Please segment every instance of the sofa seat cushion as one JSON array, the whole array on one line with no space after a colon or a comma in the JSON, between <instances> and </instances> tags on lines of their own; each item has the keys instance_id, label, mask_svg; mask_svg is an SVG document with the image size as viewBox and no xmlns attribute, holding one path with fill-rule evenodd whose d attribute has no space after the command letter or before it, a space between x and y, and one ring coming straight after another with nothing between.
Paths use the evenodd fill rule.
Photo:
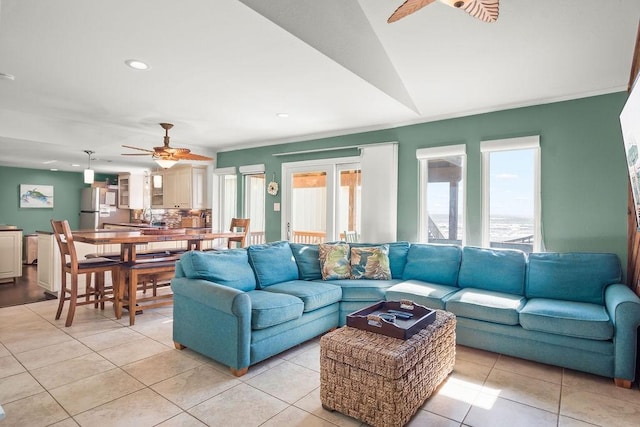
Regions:
<instances>
[{"instance_id":1,"label":"sofa seat cushion","mask_svg":"<svg viewBox=\"0 0 640 427\"><path fill-rule=\"evenodd\" d=\"M263 289L273 284L291 280L297 280L299 275L297 265L288 241L280 241L271 243L250 246L247 248L248 252L249 261L254 270L258 289Z\"/></svg>"},{"instance_id":2,"label":"sofa seat cushion","mask_svg":"<svg viewBox=\"0 0 640 427\"><path fill-rule=\"evenodd\" d=\"M613 327L605 307L601 305L581 302L565 301L540 298L533 298L528 301L520 313L520 324L525 329L561 335L598 340L610 340L613 336Z\"/></svg>"},{"instance_id":3,"label":"sofa seat cushion","mask_svg":"<svg viewBox=\"0 0 640 427\"><path fill-rule=\"evenodd\" d=\"M380 301L385 299L385 293L387 289L396 284L402 281L394 279L388 280L349 279L341 279L339 280L332 280L324 282L341 287L342 291L342 301L364 301L368 302L375 301Z\"/></svg>"},{"instance_id":4,"label":"sofa seat cushion","mask_svg":"<svg viewBox=\"0 0 640 427\"><path fill-rule=\"evenodd\" d=\"M254 273L248 261L247 251L244 248L224 251L189 251L180 256L180 273L175 275L180 278L181 274L190 279L202 279L210 281L246 292L256 288L256 281Z\"/></svg>"},{"instance_id":5,"label":"sofa seat cushion","mask_svg":"<svg viewBox=\"0 0 640 427\"><path fill-rule=\"evenodd\" d=\"M445 309L445 299L459 290L459 288L455 287L436 284L415 280L409 280L397 284L391 287L386 290L385 299L388 301L395 301L403 299L408 299L416 303L432 309Z\"/></svg>"},{"instance_id":6,"label":"sofa seat cushion","mask_svg":"<svg viewBox=\"0 0 640 427\"><path fill-rule=\"evenodd\" d=\"M253 330L257 330L266 328L299 318L302 315L304 306L302 300L291 295L274 293L258 290L246 292L251 301L251 326Z\"/></svg>"},{"instance_id":7,"label":"sofa seat cushion","mask_svg":"<svg viewBox=\"0 0 640 427\"><path fill-rule=\"evenodd\" d=\"M268 292L283 294L294 296L302 301L304 305L304 312L309 312L332 304L340 301L342 296L342 292L340 287L325 282L315 281L311 281L293 280L272 285L264 290Z\"/></svg>"},{"instance_id":8,"label":"sofa seat cushion","mask_svg":"<svg viewBox=\"0 0 640 427\"><path fill-rule=\"evenodd\" d=\"M525 297L518 295L490 291L479 289L467 288L457 292L448 298L445 304L446 310L462 317L508 325L517 325L519 322L519 313L526 303Z\"/></svg>"}]
</instances>

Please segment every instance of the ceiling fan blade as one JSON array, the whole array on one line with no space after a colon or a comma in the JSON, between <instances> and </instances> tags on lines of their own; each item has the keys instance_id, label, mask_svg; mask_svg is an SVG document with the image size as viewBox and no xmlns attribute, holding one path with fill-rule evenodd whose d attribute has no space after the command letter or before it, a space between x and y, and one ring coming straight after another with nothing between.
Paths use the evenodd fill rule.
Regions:
<instances>
[{"instance_id":1,"label":"ceiling fan blade","mask_svg":"<svg viewBox=\"0 0 640 427\"><path fill-rule=\"evenodd\" d=\"M131 146L126 145L122 145L122 147L127 148L143 151L150 153L154 153L154 151L142 148Z\"/></svg>"},{"instance_id":2,"label":"ceiling fan blade","mask_svg":"<svg viewBox=\"0 0 640 427\"><path fill-rule=\"evenodd\" d=\"M149 154L147 153L121 153L121 155L126 156L149 156Z\"/></svg>"},{"instance_id":3,"label":"ceiling fan blade","mask_svg":"<svg viewBox=\"0 0 640 427\"><path fill-rule=\"evenodd\" d=\"M388 19L387 22L390 23L394 22L409 15L426 6L432 3L437 0L407 0L400 6L396 10Z\"/></svg>"},{"instance_id":4,"label":"ceiling fan blade","mask_svg":"<svg viewBox=\"0 0 640 427\"><path fill-rule=\"evenodd\" d=\"M182 154L178 153L179 154L175 154L175 158L183 160L188 160L205 161L209 161L213 160L213 158L201 155L190 153L186 153Z\"/></svg>"},{"instance_id":5,"label":"ceiling fan blade","mask_svg":"<svg viewBox=\"0 0 640 427\"><path fill-rule=\"evenodd\" d=\"M460 8L472 16L488 23L494 22L498 19L499 11L499 0L470 0L464 2L463 6L457 6L455 1L452 2L454 7Z\"/></svg>"}]
</instances>

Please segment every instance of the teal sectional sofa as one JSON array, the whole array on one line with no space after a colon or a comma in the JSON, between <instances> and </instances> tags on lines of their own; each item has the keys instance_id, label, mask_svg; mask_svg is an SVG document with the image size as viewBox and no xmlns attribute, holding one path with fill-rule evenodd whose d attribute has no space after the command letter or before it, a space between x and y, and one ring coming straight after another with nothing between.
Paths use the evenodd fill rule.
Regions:
<instances>
[{"instance_id":1,"label":"teal sectional sofa","mask_svg":"<svg viewBox=\"0 0 640 427\"><path fill-rule=\"evenodd\" d=\"M378 245L357 243L349 244L346 264L367 261L365 256L375 252L376 267L369 272L379 279L332 278L336 271L344 275L343 263L329 272L320 261L319 245L276 242L230 251L185 253L178 263L172 285L174 296L174 340L177 348L188 347L228 366L237 375L243 375L250 366L345 323L347 314L382 300L408 299L431 308L447 310L457 315L457 343L464 345L613 378L619 386L629 387L635 378L638 328L640 324L640 299L621 280L621 266L616 254L592 253L535 253L528 255L516 250L396 242Z\"/></svg>"}]
</instances>

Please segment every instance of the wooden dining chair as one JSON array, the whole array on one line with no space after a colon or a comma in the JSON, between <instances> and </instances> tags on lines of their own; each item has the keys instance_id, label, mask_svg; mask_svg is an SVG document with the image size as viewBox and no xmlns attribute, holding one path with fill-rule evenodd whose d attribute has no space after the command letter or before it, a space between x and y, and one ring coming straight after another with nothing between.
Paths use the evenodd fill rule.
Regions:
<instances>
[{"instance_id":1,"label":"wooden dining chair","mask_svg":"<svg viewBox=\"0 0 640 427\"><path fill-rule=\"evenodd\" d=\"M359 237L357 232L355 231L344 231L344 238L345 242L350 243L355 243L359 241Z\"/></svg>"},{"instance_id":2,"label":"wooden dining chair","mask_svg":"<svg viewBox=\"0 0 640 427\"><path fill-rule=\"evenodd\" d=\"M250 218L232 218L230 228L230 232L244 232L244 235L240 237L232 237L228 238L227 245L229 249L233 248L235 243L238 243L240 247L245 247L246 245L247 238L249 234L250 222Z\"/></svg>"},{"instance_id":3,"label":"wooden dining chair","mask_svg":"<svg viewBox=\"0 0 640 427\"><path fill-rule=\"evenodd\" d=\"M106 287L104 278L106 272L111 272L113 285L118 283L120 270L120 261L100 257L78 260L77 254L68 221L62 221L50 220L61 257L61 288L58 296L59 302L55 320L60 319L65 301L69 301L69 307L65 323L66 327L72 326L76 305L94 304L97 309L99 303L102 310L106 301L116 301L117 286ZM79 295L78 284L78 276L86 274L86 286L84 292ZM96 276L92 286L92 277L95 272ZM67 283L67 275L70 275L70 284Z\"/></svg>"}]
</instances>

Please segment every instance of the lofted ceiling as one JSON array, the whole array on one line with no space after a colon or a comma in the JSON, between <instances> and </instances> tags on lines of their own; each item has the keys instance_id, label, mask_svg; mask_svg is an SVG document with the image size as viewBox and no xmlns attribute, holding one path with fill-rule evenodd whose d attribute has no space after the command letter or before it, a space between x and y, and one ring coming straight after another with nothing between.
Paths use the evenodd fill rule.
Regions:
<instances>
[{"instance_id":1,"label":"lofted ceiling","mask_svg":"<svg viewBox=\"0 0 640 427\"><path fill-rule=\"evenodd\" d=\"M163 131L157 123L168 122L175 124L170 133L172 146L189 148L195 153L213 156L218 151L352 133L626 90L640 14L639 0L501 0L499 20L489 25L438 1L391 25L385 21L404 0L109 0L0 0L0 73L12 75L14 79L0 78L0 166L79 171L88 165L85 150L95 151L91 166L99 172L111 173L154 168L151 157L125 157L122 144L148 148L162 145ZM145 72L125 67L126 59L139 59L151 65Z\"/></svg>"}]
</instances>

